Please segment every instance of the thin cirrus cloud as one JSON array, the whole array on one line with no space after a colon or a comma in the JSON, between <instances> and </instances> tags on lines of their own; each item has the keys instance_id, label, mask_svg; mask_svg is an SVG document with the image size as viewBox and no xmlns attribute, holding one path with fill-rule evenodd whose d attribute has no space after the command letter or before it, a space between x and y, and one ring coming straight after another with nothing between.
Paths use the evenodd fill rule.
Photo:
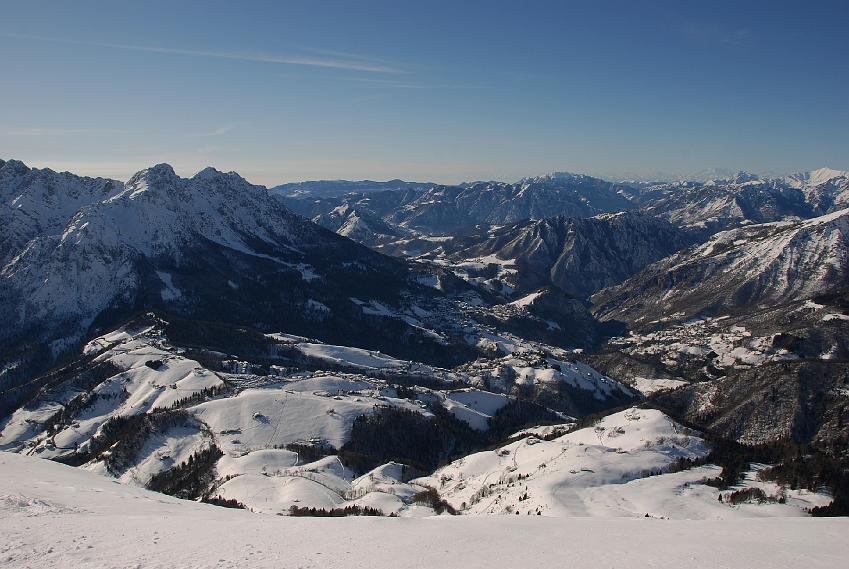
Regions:
<instances>
[{"instance_id":1,"label":"thin cirrus cloud","mask_svg":"<svg viewBox=\"0 0 849 569\"><path fill-rule=\"evenodd\" d=\"M713 25L686 23L681 27L680 31L683 36L691 40L707 43L721 45L731 47L738 47L742 46L752 38L752 32L749 28L743 27L722 27Z\"/></svg>"},{"instance_id":2,"label":"thin cirrus cloud","mask_svg":"<svg viewBox=\"0 0 849 569\"><path fill-rule=\"evenodd\" d=\"M240 121L227 124L211 130L207 131L191 133L187 133L182 136L193 138L205 138L222 136L227 134L236 128L242 126L248 125L251 123L244 121Z\"/></svg>"},{"instance_id":3,"label":"thin cirrus cloud","mask_svg":"<svg viewBox=\"0 0 849 569\"><path fill-rule=\"evenodd\" d=\"M226 135L236 128L248 124L247 122L235 122L218 127L208 131L181 133L134 130L100 129L76 128L13 127L7 128L0 128L0 136L19 137L50 137L84 135L98 136L103 135L124 135L133 136L137 135L152 136L180 136L188 138L208 138Z\"/></svg>"},{"instance_id":4,"label":"thin cirrus cloud","mask_svg":"<svg viewBox=\"0 0 849 569\"><path fill-rule=\"evenodd\" d=\"M42 127L11 127L7 128L0 128L0 135L5 136L35 137L44 136L63 136L76 135L99 134L136 135L143 134L147 134L143 131L119 130L100 130L84 128L64 128Z\"/></svg>"},{"instance_id":5,"label":"thin cirrus cloud","mask_svg":"<svg viewBox=\"0 0 849 569\"><path fill-rule=\"evenodd\" d=\"M304 66L386 74L405 74L405 70L377 59L368 58L335 52L335 56L251 53L245 52L199 50L145 45L97 42L21 34L0 33L0 37L25 40L134 51L216 59Z\"/></svg>"},{"instance_id":6,"label":"thin cirrus cloud","mask_svg":"<svg viewBox=\"0 0 849 569\"><path fill-rule=\"evenodd\" d=\"M357 82L362 84L401 89L481 89L486 87L482 85L458 83L457 84L445 83L424 83L408 81L401 81L389 79L379 79L367 77L342 77L341 79L345 81Z\"/></svg>"}]
</instances>

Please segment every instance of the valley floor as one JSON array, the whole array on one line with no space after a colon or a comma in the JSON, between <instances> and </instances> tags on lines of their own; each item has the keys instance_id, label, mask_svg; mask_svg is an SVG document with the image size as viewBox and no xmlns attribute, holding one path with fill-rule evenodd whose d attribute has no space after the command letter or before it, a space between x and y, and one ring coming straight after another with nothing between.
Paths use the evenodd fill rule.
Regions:
<instances>
[{"instance_id":1,"label":"valley floor","mask_svg":"<svg viewBox=\"0 0 849 569\"><path fill-rule=\"evenodd\" d=\"M542 516L452 517L448 516L414 519L376 518L296 518L257 514L179 500L49 461L0 452L0 564L4 567L127 567L150 568L226 567L325 568L348 567L461 567L465 569L520 566L629 567L748 568L839 567L849 555L848 519L779 518L763 519L698 520L556 518Z\"/></svg>"}]
</instances>

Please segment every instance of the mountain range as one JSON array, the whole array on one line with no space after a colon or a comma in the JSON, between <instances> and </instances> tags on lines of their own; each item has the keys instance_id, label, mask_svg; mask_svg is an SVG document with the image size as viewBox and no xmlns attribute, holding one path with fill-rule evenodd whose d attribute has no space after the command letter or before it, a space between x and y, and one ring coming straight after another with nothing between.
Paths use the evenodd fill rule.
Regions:
<instances>
[{"instance_id":1,"label":"mountain range","mask_svg":"<svg viewBox=\"0 0 849 569\"><path fill-rule=\"evenodd\" d=\"M364 307L380 302L399 308L411 305L409 299L418 295L426 302L441 292L418 282L410 267L321 228L288 211L263 188L251 185L235 174L206 169L189 179L179 178L169 165L158 165L135 174L126 184L81 178L45 170L28 170L19 163L9 162L0 167L0 176L14 183L6 192L1 225L7 228L28 222L32 233L9 233L0 298L0 315L7 324L0 333L0 349L9 363L2 370L12 386L40 365L58 361L89 336L146 310L163 310L176 315L310 335L332 341L356 336L358 345L435 360L456 361L455 353L472 351L467 345L452 351L450 340L438 339L399 318L381 318Z\"/></svg>"},{"instance_id":2,"label":"mountain range","mask_svg":"<svg viewBox=\"0 0 849 569\"><path fill-rule=\"evenodd\" d=\"M658 516L796 515L843 510L847 467L849 295L849 173L825 169L768 180L744 172L703 182L619 183L563 172L507 183L307 182L268 189L210 167L184 179L165 163L139 171L125 183L33 168L11 159L0 163L0 403L0 449L67 463L168 494L279 514L364 511L406 516L452 511L465 514L641 515L646 494ZM733 495L762 496L738 511L720 503ZM756 464L766 462L774 468L756 477Z\"/></svg>"}]
</instances>

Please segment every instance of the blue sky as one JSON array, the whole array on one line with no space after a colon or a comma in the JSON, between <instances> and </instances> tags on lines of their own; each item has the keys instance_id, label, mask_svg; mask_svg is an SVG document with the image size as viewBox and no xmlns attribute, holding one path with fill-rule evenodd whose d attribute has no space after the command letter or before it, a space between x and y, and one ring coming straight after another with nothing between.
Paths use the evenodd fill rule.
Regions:
<instances>
[{"instance_id":1,"label":"blue sky","mask_svg":"<svg viewBox=\"0 0 849 569\"><path fill-rule=\"evenodd\" d=\"M78 2L0 1L0 53L3 63L0 97L0 158L19 158L30 164L125 179L146 165L166 161L187 176L207 165L239 172L253 182L267 184L315 178L396 178L452 182L476 179L512 179L561 169L607 176L649 175L658 171L679 174L712 167L783 172L827 166L849 170L849 1L662 1L346 1L250 2L186 1Z\"/></svg>"}]
</instances>

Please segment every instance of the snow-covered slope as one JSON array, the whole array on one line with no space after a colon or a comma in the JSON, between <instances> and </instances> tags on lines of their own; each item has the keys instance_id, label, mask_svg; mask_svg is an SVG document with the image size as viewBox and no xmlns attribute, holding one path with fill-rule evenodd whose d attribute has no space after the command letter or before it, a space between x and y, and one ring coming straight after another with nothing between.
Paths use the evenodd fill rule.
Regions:
<instances>
[{"instance_id":1,"label":"snow-covered slope","mask_svg":"<svg viewBox=\"0 0 849 569\"><path fill-rule=\"evenodd\" d=\"M49 462L0 453L0 552L5 567L84 568L165 567L169 568L319 566L331 568L361 567L364 563L379 569L402 565L413 568L446 567L463 569L525 564L546 567L574 564L582 566L648 566L661 558L666 564L711 569L718 566L745 569L803 566L814 568L839 566L849 553L845 535L848 523L841 519L744 519L682 522L650 519L597 520L515 516L493 518L449 517L415 520L359 518L333 519L280 518L185 501L118 484L86 472Z\"/></svg>"},{"instance_id":2,"label":"snow-covered slope","mask_svg":"<svg viewBox=\"0 0 849 569\"><path fill-rule=\"evenodd\" d=\"M122 189L123 184L114 180L76 176L68 172L58 173L48 169L33 169L16 160L0 161L0 266L6 265L15 255L19 254L29 241L39 235L60 235L70 217L81 208L108 198Z\"/></svg>"},{"instance_id":3,"label":"snow-covered slope","mask_svg":"<svg viewBox=\"0 0 849 569\"><path fill-rule=\"evenodd\" d=\"M465 514L501 514L612 517L720 518L762 516L802 516L809 507L829 503L830 497L803 491L784 491L771 484L766 485L773 494L783 493L786 497L783 504L749 504L733 507L717 500L720 491L700 483L702 479L717 476L720 469L712 465L674 473L660 474L681 459L693 459L707 454L708 448L698 434L678 425L658 410L632 408L603 418L593 425L547 441L529 436L497 449L470 455L436 471L431 477L414 481L435 487L443 498ZM759 484L756 479L741 483L740 488Z\"/></svg>"},{"instance_id":4,"label":"snow-covered slope","mask_svg":"<svg viewBox=\"0 0 849 569\"><path fill-rule=\"evenodd\" d=\"M622 281L647 265L671 254L693 242L687 234L664 221L639 213L601 214L588 219L559 217L525 222L496 229L478 243L449 255L451 260L475 259L493 256L514 269L498 277L517 291L523 292L551 284L579 298L587 297L598 290Z\"/></svg>"},{"instance_id":5,"label":"snow-covered slope","mask_svg":"<svg viewBox=\"0 0 849 569\"><path fill-rule=\"evenodd\" d=\"M502 224L562 215L577 217L588 217L599 213L620 211L633 208L632 202L619 193L626 187L588 176L561 174L525 179L515 184L496 182L477 182L455 186L438 186L392 191L352 194L336 198L318 199L311 197L285 199L285 203L295 211L311 218L328 213L342 205L381 218L391 225L428 234L455 232L480 224Z\"/></svg>"},{"instance_id":6,"label":"snow-covered slope","mask_svg":"<svg viewBox=\"0 0 849 569\"><path fill-rule=\"evenodd\" d=\"M274 468L264 465L262 472L245 472L237 470L227 476L224 482L216 488L215 495L221 498L235 500L257 513L288 514L293 506L303 508L318 508L328 510L350 507L373 508L386 516L411 517L431 516L436 512L430 507L416 502L416 497L425 487L404 481L406 466L395 463L384 464L360 476L344 466L338 457L330 456L305 464L297 465L297 456L293 457L290 464L286 465L286 461L293 453L281 458L279 467ZM248 460L257 453L252 453L235 460ZM280 450L272 452L285 453L289 451ZM273 451L263 451L267 454Z\"/></svg>"},{"instance_id":7,"label":"snow-covered slope","mask_svg":"<svg viewBox=\"0 0 849 569\"><path fill-rule=\"evenodd\" d=\"M190 318L240 323L271 331L280 329L330 340L353 338L364 346L412 356L411 345L420 357L457 357L447 345L401 319L374 319L350 299L355 296L361 303L380 302L385 306L397 306L423 289L428 297L440 293L408 279L408 267L315 225L289 211L263 187L251 185L235 173L222 173L208 167L188 180L177 176L169 165L161 164L137 173L116 192L109 181L86 181L87 193L69 186L59 189L61 208L27 202L44 213L45 226L28 225L34 234L0 270L0 316L5 324L0 331L0 354L18 366L17 377L2 368L3 381L12 386L27 380L26 370L55 360L92 333L91 328L107 329L140 310L159 309ZM38 184L32 183L24 194L39 202ZM106 194L94 203L72 209L99 192ZM24 166L7 163L3 172L20 171ZM69 212L71 217L60 224L58 220Z\"/></svg>"},{"instance_id":8,"label":"snow-covered slope","mask_svg":"<svg viewBox=\"0 0 849 569\"><path fill-rule=\"evenodd\" d=\"M407 486L399 466L380 466L394 455L380 454L384 440L406 441L406 428L425 433L418 441L428 448L396 447L395 454L413 464L449 456L464 445L480 448L530 424L530 419L561 420L567 417L527 402L518 407L510 385L493 383L493 390L486 390L478 368L475 375L392 358L378 352L325 344L288 334L257 335L254 348L240 346L243 353L257 353L262 365L193 344L189 350L174 345L168 337L173 325L149 314L87 343L79 359L41 378L38 396L0 422L0 449L62 461L136 485L160 488L187 464L205 464L197 478L203 482L184 494L189 497L213 496L239 502L257 511L287 514L292 506L320 508L370 507L405 517L433 513L429 503L416 503L415 496L425 488ZM577 397L575 408L594 410L632 399L628 390L584 365L559 361L558 371L542 369L543 363L513 358L507 364L518 366L520 388ZM385 429L375 438L361 425L354 449L345 459L366 468L344 466L338 457L353 439L358 422L373 415L385 416ZM176 485L172 493L186 490Z\"/></svg>"},{"instance_id":9,"label":"snow-covered slope","mask_svg":"<svg viewBox=\"0 0 849 569\"><path fill-rule=\"evenodd\" d=\"M739 175L732 179L711 181L704 184L683 183L663 184L656 188L649 187L643 191L644 197L643 211L666 220L678 226L709 235L718 231L750 224L786 220L803 219L815 216L818 212L807 202L803 192L779 180L764 180L748 175Z\"/></svg>"},{"instance_id":10,"label":"snow-covered slope","mask_svg":"<svg viewBox=\"0 0 849 569\"><path fill-rule=\"evenodd\" d=\"M704 244L681 252L652 265L622 284L598 293L593 299L602 317L643 324L660 319L683 321L692 316L706 313L716 315L742 309L751 310L764 305L805 299L816 295L836 292L844 288L849 280L849 208L802 222L782 222L757 225L719 233Z\"/></svg>"},{"instance_id":11,"label":"snow-covered slope","mask_svg":"<svg viewBox=\"0 0 849 569\"><path fill-rule=\"evenodd\" d=\"M329 212L314 217L313 221L319 225L360 243L372 246L397 238L405 234L402 228L391 225L370 212L357 210L347 204L343 204Z\"/></svg>"},{"instance_id":12,"label":"snow-covered slope","mask_svg":"<svg viewBox=\"0 0 849 569\"><path fill-rule=\"evenodd\" d=\"M17 411L1 424L0 449L82 464L83 468L135 485L146 486L156 477L212 447L223 451L214 476L222 481L214 495L239 501L256 510L287 513L291 505L330 508L347 504L355 476L334 458L310 463L284 447L292 443L341 447L349 438L355 418L374 412L381 406L398 406L428 414L419 404L387 396L395 393L382 382L320 374L284 380L210 371L169 345L157 324L113 332L90 342L86 348L93 366L105 366L105 372L86 387L72 379L44 391L39 400ZM143 416L150 419L135 422L145 431L137 442L123 444L136 435L125 433L114 442L119 446L103 451L104 443L123 419ZM403 501L385 514L410 509ZM326 476L336 481L328 494ZM267 493L277 487L272 500ZM473 408L457 404L471 413Z\"/></svg>"},{"instance_id":13,"label":"snow-covered slope","mask_svg":"<svg viewBox=\"0 0 849 569\"><path fill-rule=\"evenodd\" d=\"M509 401L508 396L473 389L447 390L448 383L467 379L463 375L408 361L396 360L374 351L309 342L291 342L298 337L273 334L278 349L287 354L293 349L301 354L302 363L315 371L307 372L277 367L272 375L250 374L251 364L227 359L224 364L232 371L214 371L183 355L184 350L171 345L163 330L167 324L151 316L90 341L85 347L82 361L88 368L58 378L57 382L46 385L36 399L0 423L0 450L16 449L47 458L63 457L78 450L85 451L90 440L109 419L184 408L204 424L224 451L242 453L285 446L290 443L317 440L338 448L348 440L355 418L390 405L430 415L421 401L398 398L387 380L362 375L314 370L323 366L361 370L384 378L404 380L414 377L431 384L446 383L446 390L417 387L424 400L438 400L460 419L481 430L486 430L486 420Z\"/></svg>"}]
</instances>

